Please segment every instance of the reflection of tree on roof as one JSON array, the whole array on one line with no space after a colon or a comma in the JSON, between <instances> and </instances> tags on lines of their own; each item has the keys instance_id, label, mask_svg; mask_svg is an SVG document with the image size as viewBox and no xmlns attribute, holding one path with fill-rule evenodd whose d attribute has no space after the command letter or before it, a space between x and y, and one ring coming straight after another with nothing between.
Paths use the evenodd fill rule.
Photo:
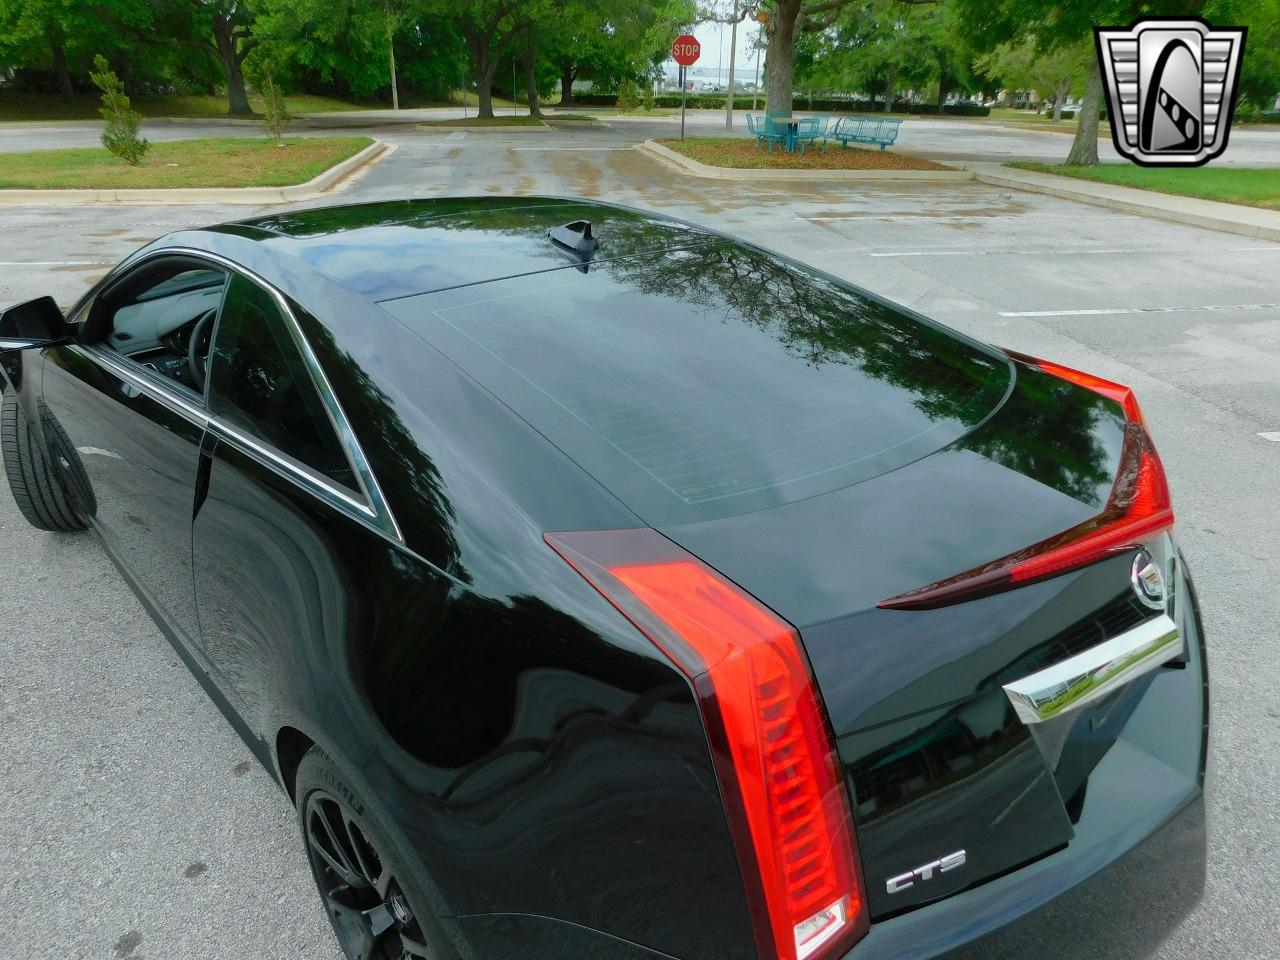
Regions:
<instances>
[{"instance_id":1,"label":"reflection of tree on roof","mask_svg":"<svg viewBox=\"0 0 1280 960\"><path fill-rule=\"evenodd\" d=\"M949 419L974 427L999 403L1008 383L1007 366L948 334L829 279L726 240L660 257L616 261L607 266L611 273L650 295L672 298L723 313L726 322L736 318L774 336L789 353L812 365L851 364L870 376L912 393L914 405L934 421ZM1020 369L1020 386L1002 411L958 444L1089 504L1105 498L1111 479L1111 458L1097 437L1097 427L1116 420L1115 404L1042 373Z\"/></svg>"},{"instance_id":2,"label":"reflection of tree on roof","mask_svg":"<svg viewBox=\"0 0 1280 960\"><path fill-rule=\"evenodd\" d=\"M938 330L829 279L737 244L722 240L661 257L616 262L609 265L611 273L649 295L669 297L723 314L725 322L742 321L773 336L789 354L815 367L831 364L855 365L865 374L913 393L916 406L932 419L954 419L970 425L979 421L1002 396L1007 380L1007 365Z\"/></svg>"},{"instance_id":3,"label":"reflection of tree on roof","mask_svg":"<svg viewBox=\"0 0 1280 960\"><path fill-rule=\"evenodd\" d=\"M978 453L1087 504L1101 508L1105 503L1112 484L1113 457L1118 457L1118 448L1113 454L1104 447L1099 434L1108 427L1118 436L1123 417L1117 404L1039 371L1019 368L1019 387L999 413L958 445Z\"/></svg>"}]
</instances>

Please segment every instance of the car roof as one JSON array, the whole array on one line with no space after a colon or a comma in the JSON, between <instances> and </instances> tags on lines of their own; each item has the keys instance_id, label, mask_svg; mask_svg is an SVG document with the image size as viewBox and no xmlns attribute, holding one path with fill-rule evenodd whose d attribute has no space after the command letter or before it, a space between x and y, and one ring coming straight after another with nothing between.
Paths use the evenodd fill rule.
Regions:
<instances>
[{"instance_id":1,"label":"car roof","mask_svg":"<svg viewBox=\"0 0 1280 960\"><path fill-rule=\"evenodd\" d=\"M547 197L491 198L462 197L403 200L334 206L286 212L207 228L208 232L233 235L260 242L276 253L291 257L369 300L382 301L576 265L579 256L552 241L548 232L567 223L587 220L598 246L591 258L601 260L634 256L698 244L716 236L685 223L641 211L591 201Z\"/></svg>"}]
</instances>

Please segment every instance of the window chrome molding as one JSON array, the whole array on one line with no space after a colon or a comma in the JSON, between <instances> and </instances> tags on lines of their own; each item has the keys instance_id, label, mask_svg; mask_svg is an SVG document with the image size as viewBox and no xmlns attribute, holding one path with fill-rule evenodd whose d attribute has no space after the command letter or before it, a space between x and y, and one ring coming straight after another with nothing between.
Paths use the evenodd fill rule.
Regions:
<instances>
[{"instance_id":1,"label":"window chrome molding","mask_svg":"<svg viewBox=\"0 0 1280 960\"><path fill-rule=\"evenodd\" d=\"M263 464L294 481L325 502L356 515L356 519L403 545L404 539L368 461L320 363L305 336L286 297L264 278L223 256L189 247L170 247L146 252L121 266L130 269L156 257L187 256L208 261L241 275L268 293L275 302L291 338L301 356L359 486L362 499L313 469L271 448L264 441L214 415L206 408L212 362L206 375L205 407L183 397L178 391L158 383L125 358L96 345L72 345L72 349L149 395L173 412L205 428ZM216 325L210 353L217 333Z\"/></svg>"}]
</instances>

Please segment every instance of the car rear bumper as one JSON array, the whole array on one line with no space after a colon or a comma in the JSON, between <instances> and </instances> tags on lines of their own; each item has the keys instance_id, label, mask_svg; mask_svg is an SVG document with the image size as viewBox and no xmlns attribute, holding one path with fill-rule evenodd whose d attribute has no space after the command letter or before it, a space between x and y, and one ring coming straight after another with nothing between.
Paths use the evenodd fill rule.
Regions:
<instances>
[{"instance_id":1,"label":"car rear bumper","mask_svg":"<svg viewBox=\"0 0 1280 960\"><path fill-rule=\"evenodd\" d=\"M926 958L974 960L1051 957L1057 960L1139 960L1150 955L1201 899L1205 878L1206 838L1203 793L1197 789L1177 811L1145 838L1113 857L1115 841L1102 840L1083 853L1075 840L1071 847L1006 876L892 920L875 924L866 938L848 954L846 960L919 960Z\"/></svg>"},{"instance_id":2,"label":"car rear bumper","mask_svg":"<svg viewBox=\"0 0 1280 960\"><path fill-rule=\"evenodd\" d=\"M1052 957L1056 960L1139 960L1149 955L1178 925L1203 896L1206 860L1205 791L1209 702L1202 627L1193 584L1182 562L1178 590L1183 608L1178 620L1188 644L1185 661L1158 670L1109 751L1089 775L1087 794L1071 841L1063 848L1016 870L936 902L877 923L844 960L987 960L991 958Z\"/></svg>"}]
</instances>

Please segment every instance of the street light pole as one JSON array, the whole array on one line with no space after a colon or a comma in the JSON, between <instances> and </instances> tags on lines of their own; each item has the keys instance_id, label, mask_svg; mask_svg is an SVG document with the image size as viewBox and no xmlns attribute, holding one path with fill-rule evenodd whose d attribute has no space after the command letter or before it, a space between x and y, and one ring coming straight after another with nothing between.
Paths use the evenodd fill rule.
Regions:
<instances>
[{"instance_id":1,"label":"street light pole","mask_svg":"<svg viewBox=\"0 0 1280 960\"><path fill-rule=\"evenodd\" d=\"M735 92L735 70L736 48L736 36L738 20L738 0L735 0L732 26L731 31L731 44L728 83L728 93L726 101L726 117L725 122L726 130L733 130L733 112Z\"/></svg>"},{"instance_id":2,"label":"street light pole","mask_svg":"<svg viewBox=\"0 0 1280 960\"><path fill-rule=\"evenodd\" d=\"M757 103L760 84L760 57L761 47L760 43L763 27L758 33L755 41L756 51L756 58L755 81L753 91L753 98L752 111L757 110Z\"/></svg>"}]
</instances>

